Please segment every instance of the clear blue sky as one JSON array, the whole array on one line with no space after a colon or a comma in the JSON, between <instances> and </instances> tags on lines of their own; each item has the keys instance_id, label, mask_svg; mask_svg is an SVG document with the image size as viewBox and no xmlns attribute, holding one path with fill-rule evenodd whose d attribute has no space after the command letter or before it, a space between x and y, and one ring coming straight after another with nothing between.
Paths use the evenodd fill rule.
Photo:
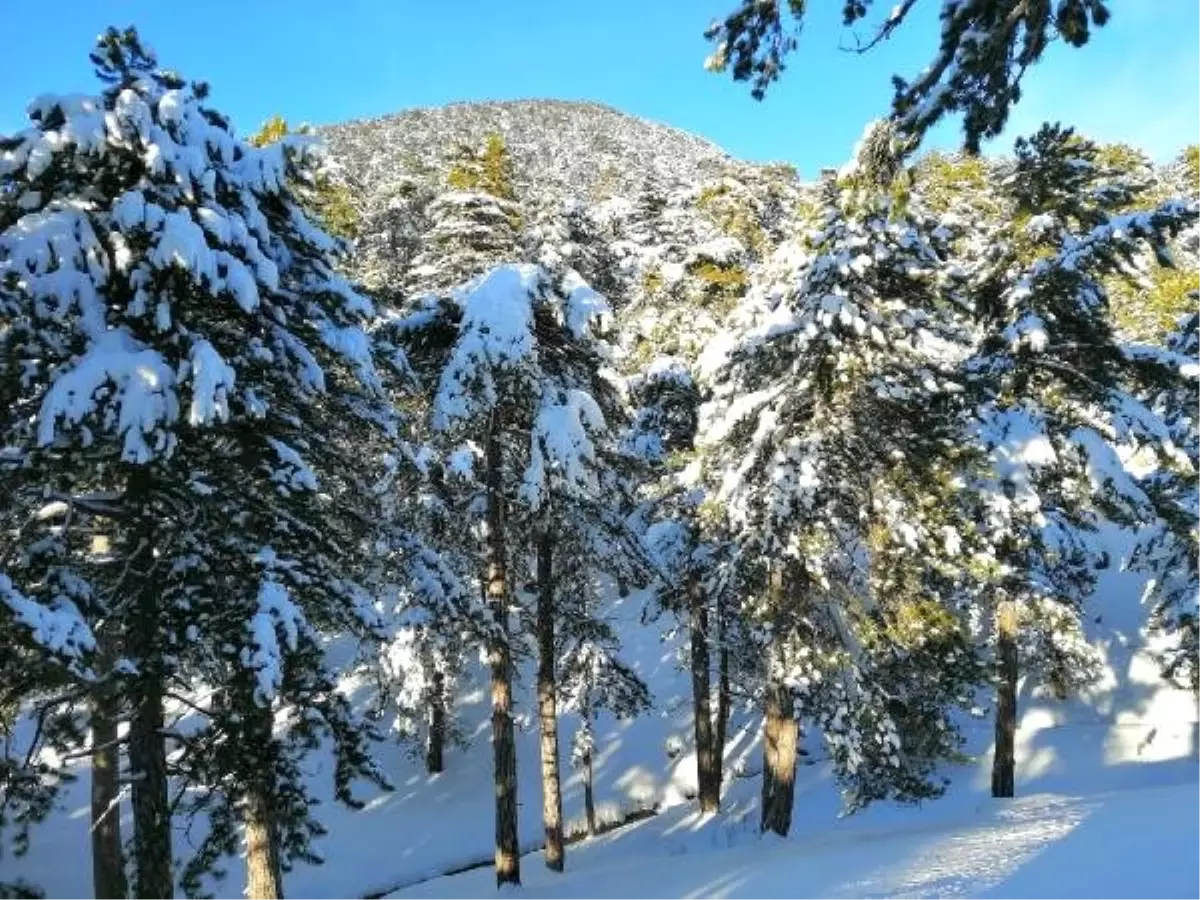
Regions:
<instances>
[{"instance_id":1,"label":"clear blue sky","mask_svg":"<svg viewBox=\"0 0 1200 900\"><path fill-rule=\"evenodd\" d=\"M406 0L206 0L186 3L169 0L0 0L5 39L0 58L0 134L23 127L25 104L40 92L96 91L87 56L94 38L107 24L135 24L166 66L213 85L213 101L246 134L276 111L292 122L325 123L458 100L546 97L593 100L698 133L744 159L791 161L806 175L845 160L867 120L887 111L892 73L912 76L930 59L936 43L938 0L921 0L912 20L892 41L863 57L838 49L848 37L838 22L841 0L816 1L790 69L762 104L751 99L745 86L701 69L709 48L701 33L712 18L731 9L737 0L463 0L435 3ZM1058 118L1099 139L1134 142L1161 160L1173 155L1200 132L1200 11L1196 0L1112 0L1113 20L1081 51L1055 44L1027 80L1026 94L997 150L1011 148L1012 136ZM956 143L958 124L941 127L930 142L944 147ZM886 12L893 0L877 0L879 12Z\"/></svg>"}]
</instances>

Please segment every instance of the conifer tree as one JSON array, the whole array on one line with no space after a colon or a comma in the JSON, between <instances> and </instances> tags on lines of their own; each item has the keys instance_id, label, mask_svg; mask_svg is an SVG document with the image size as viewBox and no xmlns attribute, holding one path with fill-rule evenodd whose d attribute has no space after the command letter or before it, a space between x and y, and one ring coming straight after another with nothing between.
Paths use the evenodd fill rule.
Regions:
<instances>
[{"instance_id":1,"label":"conifer tree","mask_svg":"<svg viewBox=\"0 0 1200 900\"><path fill-rule=\"evenodd\" d=\"M1108 183L1095 164L1096 148L1061 128L1046 126L1031 139L1018 141L1016 158L1003 185L1015 214L1017 233L994 249L976 291L982 331L980 352L968 364L969 384L977 393L978 440L993 459L984 489L990 496L984 527L996 559L991 592L998 684L993 796L1013 796L1018 674L1041 677L1062 697L1095 674L1095 656L1084 640L1082 609L1104 557L1089 536L1103 520L1125 523L1154 521L1154 512L1116 451L1121 444L1146 446L1168 464L1180 455L1162 418L1141 401L1154 385L1174 385L1182 373L1177 359L1122 346L1112 327L1104 278L1134 271L1138 256L1150 250L1167 263L1166 240L1196 217L1196 203L1172 199L1143 212L1114 212L1131 202L1129 185Z\"/></svg>"},{"instance_id":2,"label":"conifer tree","mask_svg":"<svg viewBox=\"0 0 1200 900\"><path fill-rule=\"evenodd\" d=\"M895 617L913 612L883 590L887 553L923 554L926 561L947 556L939 520L901 494L883 489L883 476L902 466L908 479L928 473L957 426L953 369L931 349L937 337L953 340L956 315L940 281L945 249L937 221L888 193L889 175L873 167L866 152L887 138L884 125L869 130L855 165L825 187L822 213L794 287L787 254L780 259L785 285L766 289L749 303L744 326L724 353L715 355L715 398L705 436L718 501L725 503L744 597L742 611L761 642L764 661L765 754L762 829L787 834L792 809L798 714L819 723L853 807L883 797L923 797L940 790L929 778L934 764L958 743L945 706L916 709L918 666L893 666ZM962 684L965 671L941 672L948 685ZM958 622L948 613L945 627L955 631Z\"/></svg>"},{"instance_id":3,"label":"conifer tree","mask_svg":"<svg viewBox=\"0 0 1200 900\"><path fill-rule=\"evenodd\" d=\"M346 454L388 418L362 326L372 307L331 270L338 244L309 221L291 186L311 178L310 138L289 140L258 149L236 140L226 119L206 104L208 89L161 68L133 30L108 30L91 57L106 88L99 97L44 97L31 108L31 127L6 144L2 176L17 215L0 223L0 274L14 321L13 370L33 375L5 388L35 413L27 425L15 422L12 447L71 507L112 522L108 554L121 562L91 582L73 578L79 597L89 594L121 654L109 674L120 673L130 706L128 752L133 784L135 891L138 896L171 896L174 891L165 699L194 680L220 686L200 712L205 727L183 741L179 774L204 788L197 802L209 812L212 829L187 878L237 847L236 822L245 825L251 895L279 896L281 873L296 856L311 857L307 838L318 831L296 760L326 734L335 742L339 796L358 776L377 777L364 751L365 734L332 686L317 629L362 630L369 626L364 595L353 580L365 515L349 500L358 494ZM281 737L272 733L276 707L291 719ZM23 607L22 621L38 636L33 607ZM91 538L61 529L63 541Z\"/></svg>"},{"instance_id":4,"label":"conifer tree","mask_svg":"<svg viewBox=\"0 0 1200 900\"><path fill-rule=\"evenodd\" d=\"M1021 99L1021 83L1028 69L1039 61L1048 46L1057 39L1077 48L1086 45L1095 29L1106 25L1110 17L1107 4L1098 0L1069 0L1032 4L1022 0L963 0L943 3L937 49L920 74L911 80L893 76L892 118L903 136L917 141L946 114L962 112L965 149L976 153L983 139L996 137L1004 129L1011 107ZM785 69L785 59L798 45L797 37L808 10L803 0L765 3L744 0L723 19L714 21L704 34L716 46L705 67L715 71L729 71L735 81L750 81L754 98L761 99ZM876 24L870 40L857 42L857 52L867 52L903 28L917 0L903 0ZM864 22L872 9L871 0L860 0L843 6L843 26L850 29Z\"/></svg>"},{"instance_id":5,"label":"conifer tree","mask_svg":"<svg viewBox=\"0 0 1200 900\"><path fill-rule=\"evenodd\" d=\"M585 484L589 477L583 459L593 452L589 432L604 426L603 397L592 393L601 363L591 336L592 321L606 309L601 298L577 278L557 282L537 266L504 264L454 290L448 298L431 299L394 326L396 338L429 394L427 429L422 434L431 458L430 470L445 473L445 491L463 498L458 508L471 511L479 538L471 560L494 621L484 640L491 674L493 747L496 791L496 874L498 884L520 882L516 819L516 765L512 715L513 641L510 625L522 559L527 558L530 543L513 529L524 511L546 499L555 479Z\"/></svg>"}]
</instances>

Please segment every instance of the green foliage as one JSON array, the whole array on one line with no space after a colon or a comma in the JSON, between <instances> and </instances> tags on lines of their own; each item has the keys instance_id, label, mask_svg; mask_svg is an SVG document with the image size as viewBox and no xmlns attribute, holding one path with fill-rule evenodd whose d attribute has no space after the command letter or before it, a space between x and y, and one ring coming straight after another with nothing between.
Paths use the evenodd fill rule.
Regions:
<instances>
[{"instance_id":1,"label":"green foliage","mask_svg":"<svg viewBox=\"0 0 1200 900\"><path fill-rule=\"evenodd\" d=\"M248 138L248 143L256 147L262 147L280 140L286 136L289 132L288 124L282 116L276 114L265 121L257 132Z\"/></svg>"},{"instance_id":2,"label":"green foliage","mask_svg":"<svg viewBox=\"0 0 1200 900\"><path fill-rule=\"evenodd\" d=\"M1086 45L1094 28L1103 26L1111 16L1103 0L1062 0L1056 3L1030 3L1025 0L962 0L946 6L933 55L913 78L893 77L892 117L903 131L918 140L946 114L963 113L964 146L976 153L983 139L998 136L1007 122L1010 107L1020 99L1022 77L1057 38L1074 48ZM705 65L710 71L730 72L735 81L750 81L752 96L760 100L785 69L787 56L796 49L809 4L804 0L781 2L739 0L734 10L713 22L704 35L715 47ZM864 50L875 46L903 27L916 2L900 2L890 13L880 13L875 23L866 21L872 8L871 0L848 0L842 6L842 25L857 32L852 39ZM859 38L864 28L867 39Z\"/></svg>"},{"instance_id":3,"label":"green foliage","mask_svg":"<svg viewBox=\"0 0 1200 900\"><path fill-rule=\"evenodd\" d=\"M654 297L661 291L664 285L664 279L658 268L653 268L644 273L642 281L644 290L647 296Z\"/></svg>"},{"instance_id":4,"label":"green foliage","mask_svg":"<svg viewBox=\"0 0 1200 900\"><path fill-rule=\"evenodd\" d=\"M935 151L924 156L914 167L914 180L927 206L935 212L944 213L960 203L969 203L974 199L985 203L989 182L988 165L982 157L963 154L947 154Z\"/></svg>"},{"instance_id":5,"label":"green foliage","mask_svg":"<svg viewBox=\"0 0 1200 900\"><path fill-rule=\"evenodd\" d=\"M730 312L746 291L750 282L746 270L740 266L735 265L725 266L708 261L702 261L688 266L688 272L703 283L703 300L707 306L722 312Z\"/></svg>"},{"instance_id":6,"label":"green foliage","mask_svg":"<svg viewBox=\"0 0 1200 900\"><path fill-rule=\"evenodd\" d=\"M511 159L505 141L498 132L489 134L481 151L477 152L465 147L460 149L447 177L448 184L456 190L479 191L503 200L515 200Z\"/></svg>"},{"instance_id":7,"label":"green foliage","mask_svg":"<svg viewBox=\"0 0 1200 900\"><path fill-rule=\"evenodd\" d=\"M1136 284L1127 279L1115 276L1106 282L1110 301L1110 311L1114 325L1126 335L1143 341L1161 341L1172 331L1180 317L1196 310L1196 299L1192 294L1200 288L1200 281L1196 272L1155 265L1151 271L1147 284Z\"/></svg>"},{"instance_id":8,"label":"green foliage","mask_svg":"<svg viewBox=\"0 0 1200 900\"><path fill-rule=\"evenodd\" d=\"M1200 145L1194 144L1186 146L1178 158L1184 167L1188 188L1194 192L1200 189Z\"/></svg>"},{"instance_id":9,"label":"green foliage","mask_svg":"<svg viewBox=\"0 0 1200 900\"><path fill-rule=\"evenodd\" d=\"M708 216L725 234L738 240L753 254L760 254L766 249L767 237L748 198L736 196L727 184L719 184L703 188L696 201L697 208Z\"/></svg>"},{"instance_id":10,"label":"green foliage","mask_svg":"<svg viewBox=\"0 0 1200 900\"><path fill-rule=\"evenodd\" d=\"M305 199L305 207L319 219L326 231L335 236L345 239L353 239L359 235L360 215L349 186L334 180L326 173L318 173ZM260 148L281 140L293 132L281 115L274 115L265 121L258 131L247 139L248 143Z\"/></svg>"}]
</instances>

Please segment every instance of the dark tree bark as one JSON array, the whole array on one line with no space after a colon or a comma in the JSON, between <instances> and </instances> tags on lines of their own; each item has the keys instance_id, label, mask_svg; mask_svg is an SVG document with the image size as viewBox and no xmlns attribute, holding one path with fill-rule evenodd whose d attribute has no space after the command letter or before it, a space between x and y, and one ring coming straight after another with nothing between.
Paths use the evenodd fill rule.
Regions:
<instances>
[{"instance_id":1,"label":"dark tree bark","mask_svg":"<svg viewBox=\"0 0 1200 900\"><path fill-rule=\"evenodd\" d=\"M763 832L770 830L781 836L788 836L794 801L794 787L798 737L797 724L794 713L794 703L790 690L780 682L770 682L766 690L764 732L764 762L761 805L761 828Z\"/></svg>"},{"instance_id":2,"label":"dark tree bark","mask_svg":"<svg viewBox=\"0 0 1200 900\"><path fill-rule=\"evenodd\" d=\"M539 653L537 682L540 728L540 740L543 793L543 820L545 835L545 864L552 871L563 871L565 856L562 816L562 806L559 765L556 698L554 602L555 589L552 572L553 538L548 532L543 532L537 543L537 574L538 590L537 613L538 647Z\"/></svg>"},{"instance_id":3,"label":"dark tree bark","mask_svg":"<svg viewBox=\"0 0 1200 900\"><path fill-rule=\"evenodd\" d=\"M171 898L173 894L172 842L164 728L163 694L161 676L153 662L139 655L141 670L133 683L132 712L129 731L129 759L133 779L132 798L134 829L135 893L138 898Z\"/></svg>"},{"instance_id":4,"label":"dark tree bark","mask_svg":"<svg viewBox=\"0 0 1200 900\"><path fill-rule=\"evenodd\" d=\"M171 821L164 728L164 665L161 651L162 629L159 586L153 580L157 566L153 553L151 518L152 479L144 467L134 467L127 484L127 502L144 523L135 530L130 570L141 573L143 583L138 587L128 639L129 650L138 667L138 674L130 683L131 714L128 737L128 749L132 783L135 895L140 898L172 898L174 890Z\"/></svg>"},{"instance_id":5,"label":"dark tree bark","mask_svg":"<svg viewBox=\"0 0 1200 900\"><path fill-rule=\"evenodd\" d=\"M495 866L497 885L520 883L520 873L517 822L517 777L514 729L512 715L512 664L507 625L509 590L505 550L502 451L498 423L494 420L489 426L486 453L487 522L485 594L495 616L497 634L489 641L488 654L491 676L493 749L496 804L495 819L496 842L495 851Z\"/></svg>"},{"instance_id":6,"label":"dark tree bark","mask_svg":"<svg viewBox=\"0 0 1200 900\"><path fill-rule=\"evenodd\" d=\"M1013 601L1003 601L999 607L996 615L999 671L995 728L995 750L992 775L992 796L999 798L1012 798L1015 792L1015 739L1017 712L1018 655L1017 650L1017 609Z\"/></svg>"},{"instance_id":7,"label":"dark tree bark","mask_svg":"<svg viewBox=\"0 0 1200 900\"><path fill-rule=\"evenodd\" d=\"M128 891L120 829L118 720L119 705L111 684L102 684L92 694L90 719L92 747L91 756L91 830L93 890L95 898L126 898Z\"/></svg>"},{"instance_id":8,"label":"dark tree bark","mask_svg":"<svg viewBox=\"0 0 1200 900\"><path fill-rule=\"evenodd\" d=\"M259 784L249 788L244 801L244 817L247 881L245 896L253 900L278 900L283 897L282 871L277 834L271 800L271 791L265 785Z\"/></svg>"},{"instance_id":9,"label":"dark tree bark","mask_svg":"<svg viewBox=\"0 0 1200 900\"><path fill-rule=\"evenodd\" d=\"M688 594L690 629L690 650L693 696L694 730L697 758L698 800L701 812L716 812L719 807L720 785L720 765L712 719L710 693L711 689L710 658L708 643L708 610L702 584L694 574L689 581Z\"/></svg>"},{"instance_id":10,"label":"dark tree bark","mask_svg":"<svg viewBox=\"0 0 1200 900\"><path fill-rule=\"evenodd\" d=\"M583 757L582 762L584 778L584 799L586 823L589 836L595 836L597 832L597 825L594 798L594 776L592 751L589 749ZM589 732L589 737L595 736L592 726L592 711L590 699L586 697L581 712Z\"/></svg>"},{"instance_id":11,"label":"dark tree bark","mask_svg":"<svg viewBox=\"0 0 1200 900\"><path fill-rule=\"evenodd\" d=\"M444 768L444 750L446 727L446 716L444 690L444 674L439 671L433 671L426 745L426 767L429 774L441 773Z\"/></svg>"},{"instance_id":12,"label":"dark tree bark","mask_svg":"<svg viewBox=\"0 0 1200 900\"><path fill-rule=\"evenodd\" d=\"M715 737L715 745L718 756L718 785L723 777L723 765L731 703L730 672L730 663L727 628L728 626L727 611L724 603L719 601L717 613L718 671L718 686Z\"/></svg>"}]
</instances>

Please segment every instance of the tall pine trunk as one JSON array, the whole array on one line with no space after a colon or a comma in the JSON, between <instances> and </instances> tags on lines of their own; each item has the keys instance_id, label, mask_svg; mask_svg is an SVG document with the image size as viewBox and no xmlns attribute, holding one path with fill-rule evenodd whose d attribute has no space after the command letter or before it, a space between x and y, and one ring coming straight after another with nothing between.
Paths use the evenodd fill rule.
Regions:
<instances>
[{"instance_id":1,"label":"tall pine trunk","mask_svg":"<svg viewBox=\"0 0 1200 900\"><path fill-rule=\"evenodd\" d=\"M135 893L138 898L169 898L173 896L172 842L165 741L162 679L157 667L143 656L139 674L133 684L132 714L129 731L129 757L132 780L132 800L134 831Z\"/></svg>"},{"instance_id":2,"label":"tall pine trunk","mask_svg":"<svg viewBox=\"0 0 1200 900\"><path fill-rule=\"evenodd\" d=\"M595 836L597 832L596 814L594 800L594 776L592 744L594 737L592 729L592 711L590 699L585 697L584 705L581 711L585 726L588 730L588 748L582 759L582 763L584 779L584 800L587 829L589 836Z\"/></svg>"},{"instance_id":3,"label":"tall pine trunk","mask_svg":"<svg viewBox=\"0 0 1200 900\"><path fill-rule=\"evenodd\" d=\"M727 629L728 625L727 612L723 601L718 601L717 618L718 664L718 686L715 737L715 744L718 757L719 772L723 770L723 764L731 702L730 687L730 664ZM717 781L720 783L720 774Z\"/></svg>"},{"instance_id":4,"label":"tall pine trunk","mask_svg":"<svg viewBox=\"0 0 1200 900\"><path fill-rule=\"evenodd\" d=\"M271 801L271 792L266 785L260 783L251 787L245 796L243 813L247 879L245 896L253 900L278 900L283 897L282 869L279 849L278 834Z\"/></svg>"},{"instance_id":5,"label":"tall pine trunk","mask_svg":"<svg viewBox=\"0 0 1200 900\"><path fill-rule=\"evenodd\" d=\"M763 832L770 830L781 836L786 836L789 830L794 802L794 787L797 756L798 730L792 694L781 679L782 667L780 660L783 648L773 643L768 649L769 673L764 705L764 759L761 804L761 828ZM785 595L784 570L777 565L771 568L768 587L770 609L775 616L782 616L788 599Z\"/></svg>"},{"instance_id":6,"label":"tall pine trunk","mask_svg":"<svg viewBox=\"0 0 1200 900\"><path fill-rule=\"evenodd\" d=\"M90 725L92 745L91 756L91 834L93 893L96 898L126 898L128 890L121 839L119 797L119 764L118 727L119 703L111 684L103 683L94 690L91 700Z\"/></svg>"},{"instance_id":7,"label":"tall pine trunk","mask_svg":"<svg viewBox=\"0 0 1200 900\"><path fill-rule=\"evenodd\" d=\"M693 696L694 730L697 760L698 798L701 812L716 812L719 807L720 783L720 758L715 745L715 735L712 722L710 693L711 689L710 658L708 643L708 610L702 584L697 576L690 575L688 591L691 669Z\"/></svg>"},{"instance_id":8,"label":"tall pine trunk","mask_svg":"<svg viewBox=\"0 0 1200 900\"><path fill-rule=\"evenodd\" d=\"M164 727L164 668L161 648L163 641L160 603L161 587L152 580L157 565L153 553L153 537L151 521L152 478L144 467L133 467L129 477L126 497L130 510L142 520L134 531L135 548L130 563L131 571L140 572L145 580L138 588L128 640L129 650L139 670L131 685L131 713L128 738L128 751L132 783L135 895L140 898L172 898L174 890L171 821Z\"/></svg>"},{"instance_id":9,"label":"tall pine trunk","mask_svg":"<svg viewBox=\"0 0 1200 900\"><path fill-rule=\"evenodd\" d=\"M246 781L242 804L247 882L246 895L251 900L276 900L283 897L282 866L275 798L277 789L272 759L272 750L274 717L270 705L262 706L250 695L244 714L247 728L246 735L253 748L247 748L248 758L257 763L256 770Z\"/></svg>"},{"instance_id":10,"label":"tall pine trunk","mask_svg":"<svg viewBox=\"0 0 1200 900\"><path fill-rule=\"evenodd\" d=\"M1015 792L1015 739L1017 711L1018 658L1017 649L1017 607L1013 601L1007 600L1000 603L996 613L998 661L999 665L995 730L995 750L992 775L992 796L1011 798Z\"/></svg>"},{"instance_id":11,"label":"tall pine trunk","mask_svg":"<svg viewBox=\"0 0 1200 900\"><path fill-rule=\"evenodd\" d=\"M429 700L429 717L426 742L426 767L429 774L442 773L444 766L444 749L446 728L445 691L444 673L435 669L432 675L432 687Z\"/></svg>"},{"instance_id":12,"label":"tall pine trunk","mask_svg":"<svg viewBox=\"0 0 1200 900\"><path fill-rule=\"evenodd\" d=\"M491 674L493 750L496 806L495 815L496 846L494 859L497 885L520 883L519 851L517 824L517 779L514 728L512 716L512 663L508 637L508 578L505 549L502 450L498 424L493 416L487 436L486 463L487 517L486 564L486 595L495 617L497 633L490 641L488 655Z\"/></svg>"},{"instance_id":13,"label":"tall pine trunk","mask_svg":"<svg viewBox=\"0 0 1200 900\"><path fill-rule=\"evenodd\" d=\"M537 574L538 590L537 613L537 633L539 654L537 682L540 728L541 761L543 789L543 820L545 835L545 863L550 870L562 872L565 854L562 819L562 805L559 770L555 669L554 586L552 573L553 539L547 530L539 538L537 545Z\"/></svg>"},{"instance_id":14,"label":"tall pine trunk","mask_svg":"<svg viewBox=\"0 0 1200 900\"><path fill-rule=\"evenodd\" d=\"M798 737L798 730L794 712L794 703L790 690L781 682L773 680L767 686L765 704L764 737L764 764L762 780L761 817L761 831L772 831L781 836L788 836L794 801L794 787Z\"/></svg>"}]
</instances>

